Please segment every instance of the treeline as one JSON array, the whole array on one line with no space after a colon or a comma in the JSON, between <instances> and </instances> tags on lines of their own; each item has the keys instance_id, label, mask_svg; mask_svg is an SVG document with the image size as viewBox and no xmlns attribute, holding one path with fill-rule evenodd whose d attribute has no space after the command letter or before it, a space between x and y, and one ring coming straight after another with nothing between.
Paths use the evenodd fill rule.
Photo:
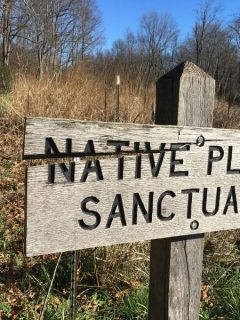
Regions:
<instances>
[{"instance_id":1,"label":"treeline","mask_svg":"<svg viewBox=\"0 0 240 320\"><path fill-rule=\"evenodd\" d=\"M80 65L87 66L86 72L91 72L95 75L101 75L106 83L110 82L119 73L124 80L125 84L134 88L137 93L148 88L164 73L177 64L185 60L190 60L202 68L216 79L217 94L232 103L240 102L240 12L233 14L228 23L221 18L223 11L217 3L211 0L205 0L195 12L195 22L187 37L184 41L179 41L179 31L173 17L169 14L163 14L156 12L147 13L139 20L139 27L137 32L127 31L124 37L114 42L112 48L104 51L100 48L104 43L102 17L95 0L0 0L1 18L1 27L2 65L14 68L23 72L33 72L41 79L44 74L56 75Z\"/></svg>"},{"instance_id":2,"label":"treeline","mask_svg":"<svg viewBox=\"0 0 240 320\"><path fill-rule=\"evenodd\" d=\"M2 61L2 65L7 66L19 62L29 69L35 65L38 76L41 80L44 72L53 73L61 71L62 69L78 63L79 60L92 53L95 48L103 41L102 23L102 19L94 0L0 0L1 23Z\"/></svg>"}]
</instances>

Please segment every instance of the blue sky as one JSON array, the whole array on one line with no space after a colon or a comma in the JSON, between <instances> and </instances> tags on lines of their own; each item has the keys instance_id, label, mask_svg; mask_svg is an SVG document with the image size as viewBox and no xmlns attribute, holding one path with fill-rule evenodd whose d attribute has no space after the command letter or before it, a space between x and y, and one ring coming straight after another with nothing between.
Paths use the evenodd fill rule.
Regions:
<instances>
[{"instance_id":1,"label":"blue sky","mask_svg":"<svg viewBox=\"0 0 240 320\"><path fill-rule=\"evenodd\" d=\"M110 48L113 41L123 37L127 29L129 29L134 32L138 29L139 21L142 15L148 12L155 11L161 14L166 13L166 12L171 14L175 20L180 31L180 38L183 39L187 34L191 32L191 29L194 23L196 9L201 5L202 1L200 0L96 0L97 5L102 13L106 39L106 43L105 47ZM215 4L220 3L222 7L221 16L224 20L229 21L234 14L240 13L240 0L223 0L221 1L214 1Z\"/></svg>"}]
</instances>

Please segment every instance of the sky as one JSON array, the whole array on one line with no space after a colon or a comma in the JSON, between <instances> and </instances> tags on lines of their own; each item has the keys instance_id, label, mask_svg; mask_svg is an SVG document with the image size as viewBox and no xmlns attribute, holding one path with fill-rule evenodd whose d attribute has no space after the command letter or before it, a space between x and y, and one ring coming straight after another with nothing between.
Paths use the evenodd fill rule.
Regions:
<instances>
[{"instance_id":1,"label":"sky","mask_svg":"<svg viewBox=\"0 0 240 320\"><path fill-rule=\"evenodd\" d=\"M145 14L149 12L155 11L160 14L169 13L172 15L177 25L180 32L180 39L183 40L187 35L191 33L192 26L194 25L196 9L201 5L202 1L200 0L96 0L96 3L102 14L106 41L105 48L111 48L112 42L120 38L123 38L127 30L130 30L136 32L138 28L140 18ZM222 8L220 17L226 21L230 21L234 14L240 13L240 0L224 0L220 1L216 1L213 3L220 4Z\"/></svg>"}]
</instances>

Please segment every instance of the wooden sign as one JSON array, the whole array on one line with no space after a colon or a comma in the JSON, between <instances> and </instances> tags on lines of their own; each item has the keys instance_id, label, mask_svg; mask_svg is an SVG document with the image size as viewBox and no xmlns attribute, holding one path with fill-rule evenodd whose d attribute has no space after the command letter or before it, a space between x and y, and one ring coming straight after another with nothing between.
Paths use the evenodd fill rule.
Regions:
<instances>
[{"instance_id":1,"label":"wooden sign","mask_svg":"<svg viewBox=\"0 0 240 320\"><path fill-rule=\"evenodd\" d=\"M34 159L50 159L49 164L29 167L27 171L26 204L26 255L31 256L122 243L201 233L220 230L240 228L239 210L240 202L240 132L236 130L150 125L125 124L29 118L26 122L23 158L27 160Z\"/></svg>"}]
</instances>

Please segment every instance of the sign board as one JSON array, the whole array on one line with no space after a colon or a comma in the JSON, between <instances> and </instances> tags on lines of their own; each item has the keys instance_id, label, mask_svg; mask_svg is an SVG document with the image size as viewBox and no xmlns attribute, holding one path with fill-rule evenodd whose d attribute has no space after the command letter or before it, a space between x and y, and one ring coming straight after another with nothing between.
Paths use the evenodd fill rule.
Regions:
<instances>
[{"instance_id":1,"label":"sign board","mask_svg":"<svg viewBox=\"0 0 240 320\"><path fill-rule=\"evenodd\" d=\"M31 256L115 244L209 232L213 231L240 228L239 208L240 204L240 132L236 130L149 125L125 124L32 118L26 119L23 159L48 159L48 164L29 167L27 171L26 202L26 255Z\"/></svg>"}]
</instances>

